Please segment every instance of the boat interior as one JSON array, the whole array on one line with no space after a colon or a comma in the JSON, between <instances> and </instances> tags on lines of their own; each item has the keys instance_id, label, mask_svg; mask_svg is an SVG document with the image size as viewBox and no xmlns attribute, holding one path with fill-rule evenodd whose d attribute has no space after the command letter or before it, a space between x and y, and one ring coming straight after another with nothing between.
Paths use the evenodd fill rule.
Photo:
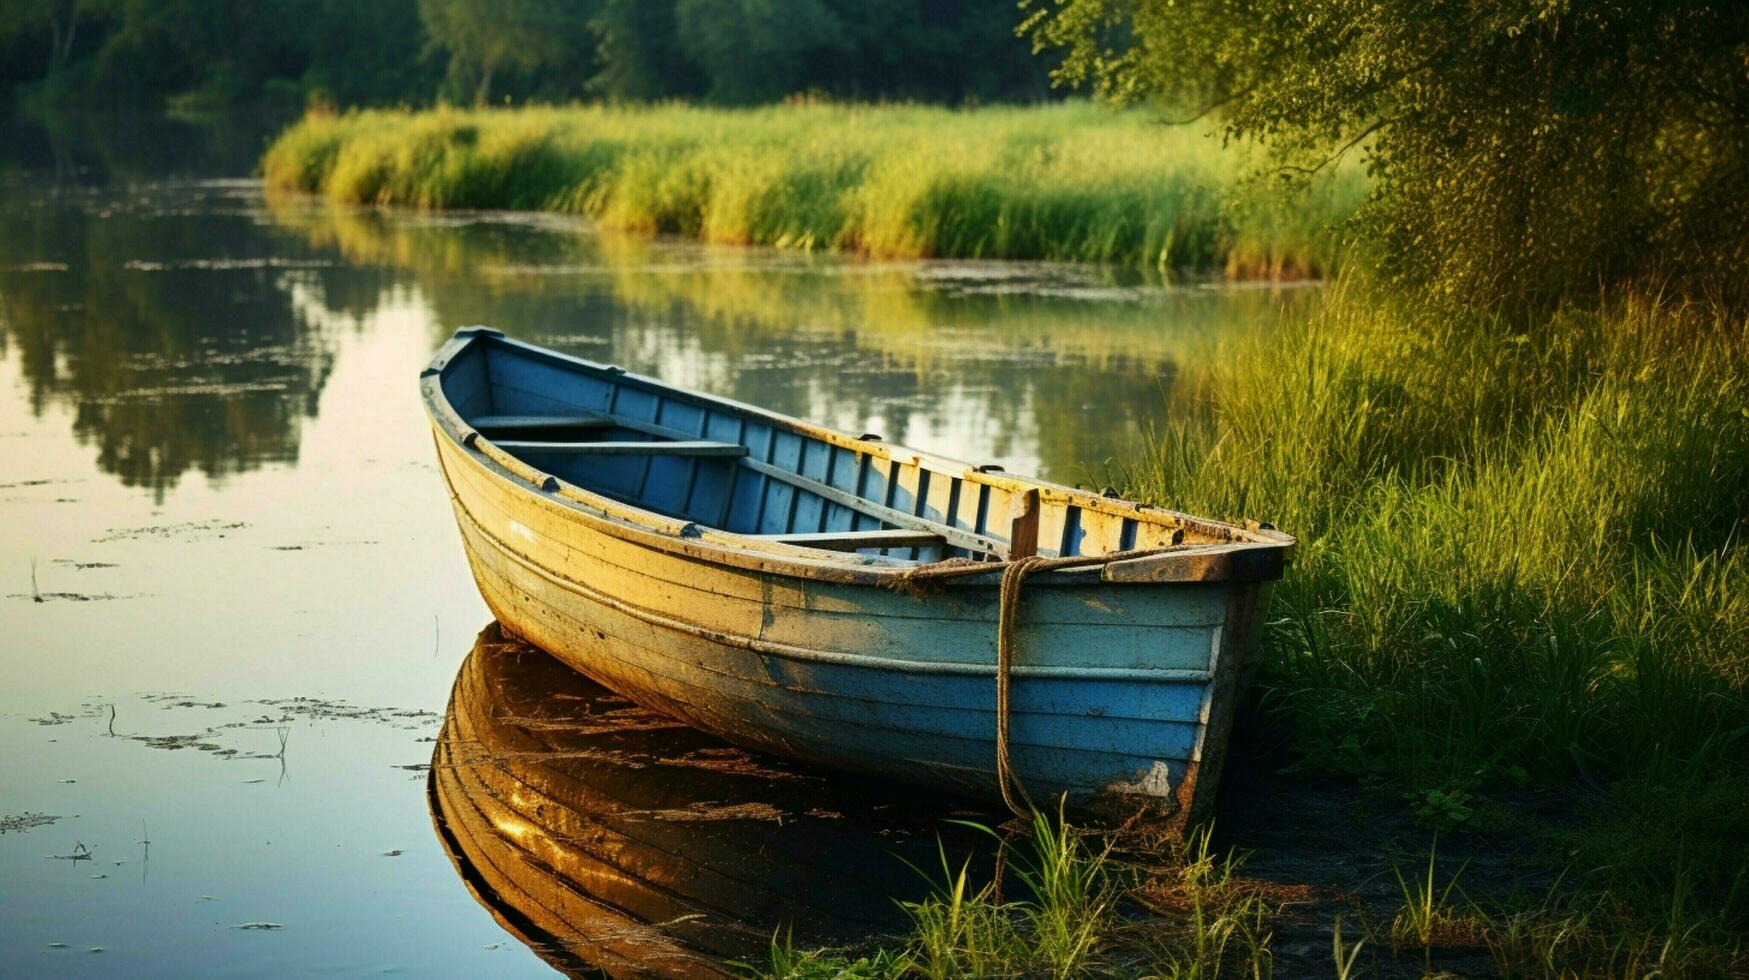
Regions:
<instances>
[{"instance_id":1,"label":"boat interior","mask_svg":"<svg viewBox=\"0 0 1749 980\"><path fill-rule=\"evenodd\" d=\"M954 557L996 561L1021 556L1099 556L1139 549L1257 540L1246 528L1205 521L1163 509L1005 474L998 467L973 465L883 443L874 433L852 437L757 408L667 387L657 381L480 332L442 368L442 392L467 430L533 468L595 494L672 519L789 546L926 563Z\"/></svg>"}]
</instances>

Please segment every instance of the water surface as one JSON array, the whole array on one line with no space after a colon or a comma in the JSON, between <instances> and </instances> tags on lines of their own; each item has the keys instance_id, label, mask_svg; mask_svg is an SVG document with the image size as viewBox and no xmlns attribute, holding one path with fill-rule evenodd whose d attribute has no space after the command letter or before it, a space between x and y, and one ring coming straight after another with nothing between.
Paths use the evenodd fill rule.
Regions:
<instances>
[{"instance_id":1,"label":"water surface","mask_svg":"<svg viewBox=\"0 0 1749 980\"><path fill-rule=\"evenodd\" d=\"M1097 485L1161 418L1177 366L1207 353L1223 331L1268 319L1283 297L1264 290L1172 287L1136 274L1082 267L964 263L879 263L616 237L565 219L516 215L384 213L267 196L249 176L261 131L123 119L12 127L0 134L0 796L0 939L8 975L536 974L588 966L589 929L530 928L452 862L457 837L435 833L428 802L442 785L458 804L485 798L482 780L447 785L428 772L460 670L489 618L468 577L413 382L432 349L456 327L483 322L521 338L850 430L1071 483ZM649 761L733 752L637 715L606 712L632 726L605 736L557 728L554 740L633 739L588 775L614 784L615 765L640 777L632 797L573 792L562 819L601 823L603 803L711 817L706 862L727 863L775 897L744 923L712 922L740 938L793 918L800 938L844 935L847 915L810 917L795 901L797 875L863 882L842 909L876 908L905 881L880 836L929 841L953 806L740 755L735 777L686 780ZM540 671L544 725L603 693L573 690ZM768 854L787 840L832 854L804 867L774 864ZM589 876L554 857L563 888L590 893ZM686 743L674 752L634 737L641 730ZM886 809L843 818L857 800Z\"/></svg>"}]
</instances>

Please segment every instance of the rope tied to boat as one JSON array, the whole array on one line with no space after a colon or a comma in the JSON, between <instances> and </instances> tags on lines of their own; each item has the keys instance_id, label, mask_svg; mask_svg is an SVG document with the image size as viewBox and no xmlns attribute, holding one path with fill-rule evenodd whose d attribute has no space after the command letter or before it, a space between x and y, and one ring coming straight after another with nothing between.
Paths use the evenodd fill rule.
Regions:
<instances>
[{"instance_id":1,"label":"rope tied to boat","mask_svg":"<svg viewBox=\"0 0 1749 980\"><path fill-rule=\"evenodd\" d=\"M1072 567L1098 566L1120 558L1130 558L1169 549L1161 548L1094 557L1076 556L1049 558L1033 555L1005 561L999 588L996 685L996 775L1003 802L1018 817L1030 819L1035 807L1012 763L1010 745L1012 673L1017 647L1019 611L1023 582L1034 573Z\"/></svg>"},{"instance_id":2,"label":"rope tied to boat","mask_svg":"<svg viewBox=\"0 0 1749 980\"><path fill-rule=\"evenodd\" d=\"M1034 573L1073 567L1097 567L1119 560L1126 560L1174 550L1177 545L1094 556L1070 556L1050 558L1033 555L998 562L980 561L967 558L954 558L912 568L889 579L889 587L921 598L930 592L925 583L1000 571L997 641L996 690L995 774L1003 802L1016 816L1029 819L1035 807L1012 763L1010 749L1012 672L1016 655L1019 613L1023 582Z\"/></svg>"},{"instance_id":3,"label":"rope tied to boat","mask_svg":"<svg viewBox=\"0 0 1749 980\"><path fill-rule=\"evenodd\" d=\"M997 639L995 768L998 785L1004 804L1017 816L1028 817L1033 808L1033 802L1012 764L1010 749L1011 681L1016 642L1016 627L1022 583L1027 576L1049 560L1033 555L1008 562L1000 580Z\"/></svg>"}]
</instances>

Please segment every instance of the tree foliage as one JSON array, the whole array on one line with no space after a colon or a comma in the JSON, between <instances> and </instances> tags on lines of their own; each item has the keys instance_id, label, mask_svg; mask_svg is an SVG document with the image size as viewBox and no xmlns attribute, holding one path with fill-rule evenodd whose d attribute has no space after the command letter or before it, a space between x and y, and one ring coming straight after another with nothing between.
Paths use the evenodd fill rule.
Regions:
<instances>
[{"instance_id":1,"label":"tree foliage","mask_svg":"<svg viewBox=\"0 0 1749 980\"><path fill-rule=\"evenodd\" d=\"M259 0L245 4L223 0L0 0L0 98L27 90L44 101L113 104L151 103L174 97L191 105L221 105L278 94L346 103L376 99L401 99L416 91L434 92L440 66L424 55L425 40L415 0Z\"/></svg>"},{"instance_id":2,"label":"tree foliage","mask_svg":"<svg viewBox=\"0 0 1749 980\"><path fill-rule=\"evenodd\" d=\"M683 52L703 70L710 98L727 103L751 103L779 98L803 86L823 59L842 58L851 45L846 26L827 0L677 0L676 11L678 34Z\"/></svg>"},{"instance_id":3,"label":"tree foliage","mask_svg":"<svg viewBox=\"0 0 1749 980\"><path fill-rule=\"evenodd\" d=\"M1114 101L1158 99L1182 119L1212 118L1228 137L1259 140L1271 148L1278 174L1313 171L1342 150L1366 153L1375 177L1374 199L1359 219L1391 275L1471 302L1534 302L1596 290L1599 285L1650 280L1700 289L1735 288L1749 251L1749 35L1749 3L1701 0L1330 0L1032 0L1026 28L1038 48L1062 51L1058 82L1092 87Z\"/></svg>"},{"instance_id":4,"label":"tree foliage","mask_svg":"<svg viewBox=\"0 0 1749 980\"><path fill-rule=\"evenodd\" d=\"M580 56L584 64L588 64L589 45L587 8L570 0L418 0L420 19L433 47L448 53L450 79L471 84L473 102L481 104L489 101L494 77L504 71L528 74L564 65Z\"/></svg>"},{"instance_id":5,"label":"tree foliage","mask_svg":"<svg viewBox=\"0 0 1749 980\"><path fill-rule=\"evenodd\" d=\"M656 100L698 91L702 85L697 68L680 49L675 4L642 0L603 0L592 24L598 37L598 71L589 83L593 93L611 98L634 100Z\"/></svg>"}]
</instances>

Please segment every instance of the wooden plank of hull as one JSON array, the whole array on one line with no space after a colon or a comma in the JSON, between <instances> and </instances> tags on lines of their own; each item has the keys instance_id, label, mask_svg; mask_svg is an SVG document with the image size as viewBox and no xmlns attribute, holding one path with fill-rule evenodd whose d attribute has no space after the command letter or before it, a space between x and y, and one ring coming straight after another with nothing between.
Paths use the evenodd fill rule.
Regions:
<instances>
[{"instance_id":1,"label":"wooden plank of hull","mask_svg":"<svg viewBox=\"0 0 1749 980\"><path fill-rule=\"evenodd\" d=\"M629 697L743 744L889 776L917 778L921 769L933 781L967 793L986 793L992 785L993 721L987 694L979 707L964 709L958 731L919 729L917 719L930 720L916 705L863 701L843 693L794 692L774 682L759 687L746 676L776 670L769 658L708 638L643 623L578 595L516 561L478 534L467 533L467 544L480 589L500 621L589 675ZM1069 716L1027 712L1030 682L1016 683L1015 764L1028 785L1043 793L1068 792L1080 801L1120 783L1144 786L1163 794L1186 780L1206 707L1203 685L1186 685L1190 717L1182 723L1152 721L1153 738L1144 740L1144 725L1091 715ZM938 678L927 675L905 678L913 687L926 688ZM1097 743L1080 749L1059 744L1075 737Z\"/></svg>"},{"instance_id":2,"label":"wooden plank of hull","mask_svg":"<svg viewBox=\"0 0 1749 980\"><path fill-rule=\"evenodd\" d=\"M612 429L621 427L614 420L602 415L523 415L519 416L501 415L482 415L471 418L471 426L482 431L562 429Z\"/></svg>"},{"instance_id":3,"label":"wooden plank of hull","mask_svg":"<svg viewBox=\"0 0 1749 980\"><path fill-rule=\"evenodd\" d=\"M910 657L925 649L931 659L993 665L996 603L995 583L979 588L959 588L921 599L892 591L756 575L657 553L580 526L563 508L487 474L465 457L445 455L445 469L471 518L536 564L579 582L613 582L612 591L660 614L689 620L707 610L714 628L780 643L792 642L842 653ZM1129 667L1208 671L1225 611L1221 587L1185 587L1175 600L1152 590L1116 590L1093 583L1078 589L1055 589L1042 582L1028 587L1019 660L1022 675L1034 666Z\"/></svg>"},{"instance_id":4,"label":"wooden plank of hull","mask_svg":"<svg viewBox=\"0 0 1749 980\"><path fill-rule=\"evenodd\" d=\"M616 617L610 611L590 606L585 622L610 637L581 640L593 659L604 661L591 675L616 670L640 672L695 699L753 703L787 716L781 723L793 727L821 728L830 740L847 731L885 732L898 741L918 736L955 742L950 751L964 751L976 763L985 758L995 717L990 708L966 705L964 694L989 698L988 684L961 678L911 678L919 701L961 699L959 706L946 707L877 698L851 687L849 693L788 684L789 667L718 646L702 648L641 624L623 623L624 635L607 632ZM1202 689L1189 684L1161 694L1162 708L1193 716L1189 720L1108 718L1101 715L1065 715L1037 710L1037 698L1025 698L1013 713L1015 744L1046 750L1064 750L1133 760L1138 749L1185 760L1194 754L1199 733ZM557 621L563 614L535 595L502 581L498 587L528 608L527 616ZM839 667L844 683L865 680L866 669ZM1078 686L1087 682L1019 683L1018 688ZM772 671L774 679L750 676L760 665ZM668 641L661 649L647 644Z\"/></svg>"},{"instance_id":5,"label":"wooden plank of hull","mask_svg":"<svg viewBox=\"0 0 1749 980\"><path fill-rule=\"evenodd\" d=\"M612 591L651 617L674 622L706 621L716 634L736 637L767 652L818 661L854 659L875 664L886 654L895 669L919 672L959 672L986 678L993 677L993 599L977 605L936 597L920 600L869 589L852 590L870 605L822 608L778 601L779 584L769 580L750 584L755 598L741 599L715 583L681 582L658 578L650 568L584 559L579 555L595 536L578 530L571 535L575 550L558 556L564 579L574 583L613 583ZM1222 625L1197 623L1201 613L1167 625L1112 623L1113 608L1100 606L1108 618L1077 622L1075 618L1089 612L1083 602L1062 602L1058 622L1031 622L1025 617L1018 677L1071 676L1111 680L1127 675L1156 680L1205 681ZM1062 648L1091 641L1102 644L1101 660L1083 655L1071 666L1053 666ZM936 607L936 616L884 615L885 603L902 602L908 610ZM550 566L517 550L522 560L542 569ZM508 551L504 541L517 539L482 529ZM473 524L474 516L458 508L458 521ZM1033 595L1048 601L1052 590L1040 587Z\"/></svg>"},{"instance_id":6,"label":"wooden plank of hull","mask_svg":"<svg viewBox=\"0 0 1749 980\"><path fill-rule=\"evenodd\" d=\"M897 530L871 530L867 531L854 531L799 533L751 536L797 546L838 551L855 551L870 549L942 546L946 541L941 535L925 531Z\"/></svg>"}]
</instances>

